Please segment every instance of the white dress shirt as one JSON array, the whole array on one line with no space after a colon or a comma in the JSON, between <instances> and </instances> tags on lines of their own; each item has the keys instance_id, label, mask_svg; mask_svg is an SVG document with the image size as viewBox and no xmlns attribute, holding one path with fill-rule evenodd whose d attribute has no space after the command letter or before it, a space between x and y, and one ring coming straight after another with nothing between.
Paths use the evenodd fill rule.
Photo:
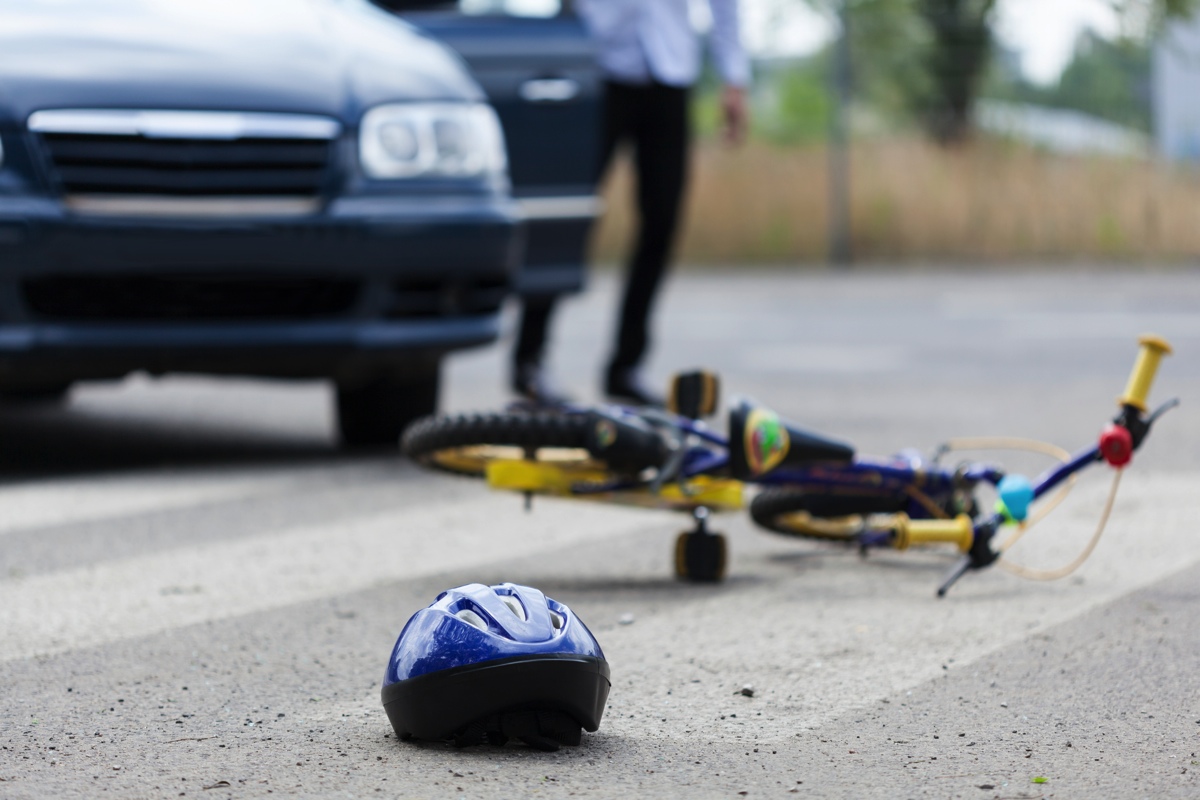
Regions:
<instances>
[{"instance_id":1,"label":"white dress shirt","mask_svg":"<svg viewBox=\"0 0 1200 800\"><path fill-rule=\"evenodd\" d=\"M600 47L599 62L606 77L624 83L643 84L655 81L672 86L685 87L692 85L699 76L701 63L700 42L689 13L690 0L577 0L577 8ZM711 49L719 75L727 85L746 86L750 76L749 60L741 44L738 14L738 0L707 0L712 13Z\"/></svg>"}]
</instances>

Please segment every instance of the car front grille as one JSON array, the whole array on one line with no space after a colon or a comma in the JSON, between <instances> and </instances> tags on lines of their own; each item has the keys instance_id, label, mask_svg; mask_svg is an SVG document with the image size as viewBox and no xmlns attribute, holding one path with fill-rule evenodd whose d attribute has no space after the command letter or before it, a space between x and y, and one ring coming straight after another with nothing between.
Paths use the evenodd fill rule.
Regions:
<instances>
[{"instance_id":1,"label":"car front grille","mask_svg":"<svg viewBox=\"0 0 1200 800\"><path fill-rule=\"evenodd\" d=\"M45 154L65 196L143 196L173 198L254 197L312 197L319 194L329 178L333 144L341 130L339 123L328 118L293 115L208 112L58 110L37 112L29 120L30 129L42 138Z\"/></svg>"},{"instance_id":2,"label":"car front grille","mask_svg":"<svg viewBox=\"0 0 1200 800\"><path fill-rule=\"evenodd\" d=\"M308 320L341 316L351 311L360 296L361 284L357 280L325 277L290 277L242 275L128 275L81 276L65 275L27 278L21 282L23 298L30 312L44 320L85 322L120 321L293 320Z\"/></svg>"},{"instance_id":3,"label":"car front grille","mask_svg":"<svg viewBox=\"0 0 1200 800\"><path fill-rule=\"evenodd\" d=\"M309 196L318 194L326 177L331 147L329 142L262 139L235 141L167 140L137 137L69 134L42 134L61 188L68 195L95 194L132 194L178 196Z\"/></svg>"}]
</instances>

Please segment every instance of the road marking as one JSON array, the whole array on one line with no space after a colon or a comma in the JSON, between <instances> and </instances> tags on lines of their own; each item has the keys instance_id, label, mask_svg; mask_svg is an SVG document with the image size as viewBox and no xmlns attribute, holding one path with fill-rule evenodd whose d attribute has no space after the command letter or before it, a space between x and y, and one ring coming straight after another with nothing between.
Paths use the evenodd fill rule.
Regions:
<instances>
[{"instance_id":1,"label":"road marking","mask_svg":"<svg viewBox=\"0 0 1200 800\"><path fill-rule=\"evenodd\" d=\"M572 543L624 534L653 523L654 518L630 509L596 507L584 514L576 503L542 502L536 515L521 514L518 497L481 493L478 498L465 503L447 502L353 519L341 524L302 527L254 539L181 549L0 582L0 661L56 653L159 632L191 624L227 618L363 589L379 583L479 566L517 556L553 550Z\"/></svg>"},{"instance_id":2,"label":"road marking","mask_svg":"<svg viewBox=\"0 0 1200 800\"><path fill-rule=\"evenodd\" d=\"M735 581L702 594L683 586L688 602L641 605L635 625L615 625L613 619L587 617L614 665L614 688L604 732L620 737L691 740L698 729L711 739L779 742L952 670L968 669L974 661L1008 644L1033 636L1200 561L1200 538L1192 534L1200 503L1194 492L1200 474L1149 475L1133 472L1124 482L1109 531L1077 580L1035 584L995 571L968 576L945 602L933 599L933 590L948 561L931 555L883 553L864 564L849 552L765 536L735 538ZM516 497L481 494L465 503L430 497L425 508L296 529L258 539L188 548L0 583L0 661L53 654L248 614L445 571L478 568L487 581L490 563L522 557L519 580L571 582L555 561L536 559L538 553L661 529L674 519L636 510L547 501L531 516L519 512ZM1023 542L1025 563L1052 566L1067 560L1088 539L1107 485L1090 475L1071 500ZM336 712L375 711L378 698L366 693ZM757 687L753 704L734 693L747 682Z\"/></svg>"},{"instance_id":3,"label":"road marking","mask_svg":"<svg viewBox=\"0 0 1200 800\"><path fill-rule=\"evenodd\" d=\"M882 554L864 564L852 551L772 537L734 539L734 581L685 602L641 603L634 624L622 625L575 604L601 642L613 670L613 686L601 734L623 741L677 742L685 748L698 741L794 747L799 735L881 701L954 671L970 670L976 661L1008 645L1032 637L1053 635L1050 629L1200 561L1200 538L1192 533L1200 502L1191 490L1200 479L1198 474L1151 475L1132 473L1125 478L1109 530L1077 579L1037 584L995 570L965 577L948 600L934 599L934 588L949 561L926 553ZM1022 562L1053 567L1070 559L1090 537L1108 482L1090 477L1061 509L1022 542ZM377 689L353 698L306 708L301 720L381 728ZM576 576L585 588L590 576L532 564L520 577L537 586L542 579L568 585ZM1011 684L970 702L1011 701L1021 698L1026 687ZM754 685L754 699L740 696L741 686ZM755 581L738 581L752 569ZM931 732L944 721L930 718ZM1150 608L1146 619L1161 623ZM1032 675L1046 666L1030 664Z\"/></svg>"},{"instance_id":4,"label":"road marking","mask_svg":"<svg viewBox=\"0 0 1200 800\"><path fill-rule=\"evenodd\" d=\"M996 570L966 576L945 601L934 599L934 589L950 561L916 553L884 553L863 564L853 552L798 542L793 551L810 557L757 569L794 575L786 584L764 580L743 591L718 592L697 602L670 606L665 612L642 612L634 625L605 627L589 619L612 663L622 665L612 694L616 704L605 721L607 734L635 739L694 738L698 725L706 737L785 742L805 728L813 728L954 670L959 671L1006 645L1031 637L1199 562L1200 542L1194 531L1200 509L1198 474L1151 475L1132 473L1125 478L1108 531L1076 579L1037 584ZM1021 563L1050 567L1068 562L1091 536L1108 483L1089 478L1073 497L1022 543ZM757 688L753 703L734 695L745 683ZM1005 686L996 701L1021 695L1022 686ZM672 683L664 687L664 669L670 668ZM787 555L787 541L772 550ZM1151 608L1146 619L1162 624Z\"/></svg>"},{"instance_id":5,"label":"road marking","mask_svg":"<svg viewBox=\"0 0 1200 800\"><path fill-rule=\"evenodd\" d=\"M59 479L31 484L0 486L0 535L30 529L117 518L152 512L179 509L219 501L242 498L285 487L302 479L305 470L291 467L274 470L213 470Z\"/></svg>"}]
</instances>

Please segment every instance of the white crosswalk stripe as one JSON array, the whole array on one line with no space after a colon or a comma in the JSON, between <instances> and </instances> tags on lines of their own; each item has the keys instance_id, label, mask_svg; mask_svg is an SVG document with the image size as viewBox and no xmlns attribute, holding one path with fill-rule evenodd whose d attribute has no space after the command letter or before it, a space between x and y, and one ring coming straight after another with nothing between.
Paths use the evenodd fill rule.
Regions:
<instances>
[{"instance_id":1,"label":"white crosswalk stripe","mask_svg":"<svg viewBox=\"0 0 1200 800\"><path fill-rule=\"evenodd\" d=\"M317 598L356 591L384 581L408 579L562 547L570 543L623 534L654 522L643 515L627 509L595 508L583 515L575 504L542 502L535 516L521 514L517 497L489 494L480 483L478 499L465 503L397 510L331 525L306 526L245 540L189 547L2 582L0 588L0 660L42 655L160 632L176 627L285 606Z\"/></svg>"},{"instance_id":2,"label":"white crosswalk stripe","mask_svg":"<svg viewBox=\"0 0 1200 800\"><path fill-rule=\"evenodd\" d=\"M203 504L252 496L296 484L304 475L304 469L292 467L273 470L212 470L56 479L44 482L0 487L0 536L22 530L125 517L143 513L186 508Z\"/></svg>"},{"instance_id":3,"label":"white crosswalk stripe","mask_svg":"<svg viewBox=\"0 0 1200 800\"><path fill-rule=\"evenodd\" d=\"M700 714L729 706L730 688L751 683L774 713L765 717L704 718L707 736L731 741L752 733L757 744L787 741L800 729L813 728L953 670L969 669L973 662L1009 644L1032 637L1200 561L1200 537L1193 536L1192 521L1200 511L1200 496L1181 507L1176 501L1200 480L1200 475L1132 475L1127 476L1110 525L1094 555L1073 579L1035 584L997 570L965 577L948 600L936 600L933 592L946 560L921 553L883 554L864 564L851 552L768 537L734 542L761 580L723 589L715 587L685 603L671 603L638 615L633 625L588 618L611 662L619 667L605 727L610 734L635 740L692 742ZM1104 481L1089 481L1013 553L1024 563L1052 567L1069 561L1091 535L1107 487ZM378 694L372 689L356 699L305 709L305 721L315 724L348 718L368 720L378 711ZM792 574L761 556L790 549L827 554L819 567ZM564 577L555 564L542 569L546 579L585 584L590 577L580 572Z\"/></svg>"},{"instance_id":4,"label":"white crosswalk stripe","mask_svg":"<svg viewBox=\"0 0 1200 800\"><path fill-rule=\"evenodd\" d=\"M393 510L329 525L304 526L247 539L181 548L0 582L0 660L51 654L356 591L384 582L413 579L444 571L486 567L490 563L665 525L667 519L654 513L557 501L541 502L532 516L520 513L516 497L488 493L480 485L478 496L465 502L426 505L410 510ZM1038 613L1045 591L1021 591L1019 580L1007 575L988 585L1009 587L986 615L989 635L979 640L976 653L1027 633L1031 613L1043 625L1064 620L1200 559L1200 537L1192 536L1189 521L1200 509L1163 504L1155 498L1178 498L1200 482L1200 475L1147 476L1134 474L1127 480L1108 535L1084 572L1089 581L1082 587L1059 583L1052 612ZM1022 559L1036 563L1060 563L1084 541L1102 500L1104 487L1094 481L1023 544ZM978 625L979 614L951 612L941 632L927 632L930 647L956 639ZM162 502L193 502L248 491L247 486L214 481L191 494L166 492ZM907 586L897 584L901 598L911 588L913 611L931 602L930 574ZM650 634L651 624L638 628L643 634L669 639L679 620L667 619L667 629ZM863 619L873 616L878 597L861 597ZM709 615L696 606L680 611L684 620L703 620ZM926 676L929 660L922 654L911 680ZM957 593L970 599L977 577L971 575ZM875 649L871 657L894 661L888 649ZM114 506L98 504L98 513L117 513ZM812 635L840 638L844 630ZM755 602L751 593L738 602ZM953 619L968 627L958 631Z\"/></svg>"}]
</instances>

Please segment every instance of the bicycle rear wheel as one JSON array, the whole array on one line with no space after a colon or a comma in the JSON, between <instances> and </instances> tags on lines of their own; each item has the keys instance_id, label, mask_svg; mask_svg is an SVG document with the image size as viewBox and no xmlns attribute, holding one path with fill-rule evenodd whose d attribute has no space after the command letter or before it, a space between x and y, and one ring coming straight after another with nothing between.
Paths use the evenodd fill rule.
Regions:
<instances>
[{"instance_id":1,"label":"bicycle rear wheel","mask_svg":"<svg viewBox=\"0 0 1200 800\"><path fill-rule=\"evenodd\" d=\"M773 488L765 490L756 496L750 506L751 519L760 527L786 535L828 541L852 541L863 529L867 515L899 513L906 507L906 498L883 495L825 495L797 489Z\"/></svg>"},{"instance_id":2,"label":"bicycle rear wheel","mask_svg":"<svg viewBox=\"0 0 1200 800\"><path fill-rule=\"evenodd\" d=\"M648 467L660 466L663 462L663 443L658 437L638 431L632 436L620 436L614 423L596 414L531 413L490 413L425 418L413 424L403 436L402 452L425 466L464 475L483 477L490 462L522 460L552 464L567 472L610 472L613 477L634 474ZM616 437L622 439L620 448L608 447ZM597 451L611 453L611 457L597 457Z\"/></svg>"}]
</instances>

